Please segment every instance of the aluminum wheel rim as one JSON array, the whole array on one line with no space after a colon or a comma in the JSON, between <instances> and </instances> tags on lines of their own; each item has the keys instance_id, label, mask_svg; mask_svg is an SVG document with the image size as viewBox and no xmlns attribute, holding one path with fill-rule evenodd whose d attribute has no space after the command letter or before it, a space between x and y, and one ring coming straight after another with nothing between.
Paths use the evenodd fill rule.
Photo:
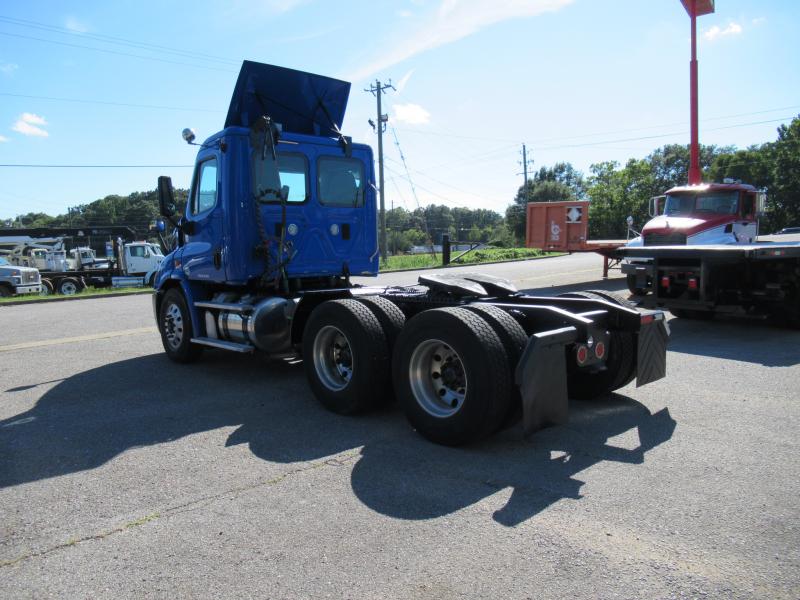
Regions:
<instances>
[{"instance_id":1,"label":"aluminum wheel rim","mask_svg":"<svg viewBox=\"0 0 800 600\"><path fill-rule=\"evenodd\" d=\"M77 286L73 283L69 281L62 283L60 290L62 295L75 295L77 292Z\"/></svg>"},{"instance_id":2,"label":"aluminum wheel rim","mask_svg":"<svg viewBox=\"0 0 800 600\"><path fill-rule=\"evenodd\" d=\"M178 349L183 340L184 328L182 311L175 303L168 305L164 318L164 329L167 342L171 348Z\"/></svg>"},{"instance_id":3,"label":"aluminum wheel rim","mask_svg":"<svg viewBox=\"0 0 800 600\"><path fill-rule=\"evenodd\" d=\"M429 415L439 418L451 417L462 409L467 390L467 376L462 362L458 354L447 344L439 340L431 339L420 343L414 350L410 358L409 371L411 390L419 406Z\"/></svg>"},{"instance_id":4,"label":"aluminum wheel rim","mask_svg":"<svg viewBox=\"0 0 800 600\"><path fill-rule=\"evenodd\" d=\"M331 325L327 325L318 332L315 338L313 346L313 355L314 367L318 378L324 386L333 391L339 391L345 388L350 383L353 373L353 353L349 341L342 331Z\"/></svg>"}]
</instances>

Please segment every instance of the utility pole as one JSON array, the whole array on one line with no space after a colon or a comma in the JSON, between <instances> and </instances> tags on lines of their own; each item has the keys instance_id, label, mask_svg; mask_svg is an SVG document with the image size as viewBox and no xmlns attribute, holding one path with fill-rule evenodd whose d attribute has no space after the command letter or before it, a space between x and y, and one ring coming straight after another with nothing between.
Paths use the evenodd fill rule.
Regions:
<instances>
[{"instance_id":1,"label":"utility pole","mask_svg":"<svg viewBox=\"0 0 800 600\"><path fill-rule=\"evenodd\" d=\"M382 96L387 88L395 89L390 80L388 84L383 84L377 79L374 84L371 84L369 89L363 91L372 93L377 99L377 123L369 121L373 128L377 131L378 139L379 200L380 222L380 245L382 260L386 262L388 254L386 224L384 179L383 148L382 137L388 121L388 114L382 114Z\"/></svg>"},{"instance_id":2,"label":"utility pole","mask_svg":"<svg viewBox=\"0 0 800 600\"><path fill-rule=\"evenodd\" d=\"M524 181L523 186L523 194L527 199L528 191L528 165L534 163L533 159L528 160L527 155L527 151L526 146L523 142L522 147L522 155L523 159L522 161Z\"/></svg>"}]
</instances>

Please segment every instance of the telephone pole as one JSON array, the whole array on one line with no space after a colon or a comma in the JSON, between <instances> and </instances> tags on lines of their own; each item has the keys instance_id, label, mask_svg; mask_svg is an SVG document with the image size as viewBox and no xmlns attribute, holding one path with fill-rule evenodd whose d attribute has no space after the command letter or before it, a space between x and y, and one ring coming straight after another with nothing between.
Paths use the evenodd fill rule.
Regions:
<instances>
[{"instance_id":1,"label":"telephone pole","mask_svg":"<svg viewBox=\"0 0 800 600\"><path fill-rule=\"evenodd\" d=\"M372 93L377 99L377 123L369 122L377 132L378 138L379 201L380 221L380 247L382 259L385 263L388 255L385 206L384 179L383 148L383 143L382 139L388 120L388 114L382 114L382 96L387 88L395 89L390 80L388 84L383 84L377 79L374 84L371 84L369 89L363 91Z\"/></svg>"},{"instance_id":2,"label":"telephone pole","mask_svg":"<svg viewBox=\"0 0 800 600\"><path fill-rule=\"evenodd\" d=\"M534 163L533 159L528 160L527 155L527 151L526 146L523 142L522 147L522 161L524 181L523 186L523 194L527 199L528 191L528 165Z\"/></svg>"}]
</instances>

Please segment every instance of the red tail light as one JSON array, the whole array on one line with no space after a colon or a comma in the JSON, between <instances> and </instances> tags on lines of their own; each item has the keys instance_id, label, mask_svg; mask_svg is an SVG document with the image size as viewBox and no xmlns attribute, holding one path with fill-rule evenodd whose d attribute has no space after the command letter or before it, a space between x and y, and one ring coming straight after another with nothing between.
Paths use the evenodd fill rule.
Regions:
<instances>
[{"instance_id":1,"label":"red tail light","mask_svg":"<svg viewBox=\"0 0 800 600\"><path fill-rule=\"evenodd\" d=\"M698 279L693 277L688 279L688 288L692 290L697 290L698 288Z\"/></svg>"},{"instance_id":2,"label":"red tail light","mask_svg":"<svg viewBox=\"0 0 800 600\"><path fill-rule=\"evenodd\" d=\"M577 350L576 354L576 358L579 365L584 365L588 358L588 348L584 345L580 345Z\"/></svg>"},{"instance_id":3,"label":"red tail light","mask_svg":"<svg viewBox=\"0 0 800 600\"><path fill-rule=\"evenodd\" d=\"M604 356L606 351L605 346L603 342L599 342L595 344L594 349L595 355L598 359L602 359Z\"/></svg>"},{"instance_id":4,"label":"red tail light","mask_svg":"<svg viewBox=\"0 0 800 600\"><path fill-rule=\"evenodd\" d=\"M661 287L668 288L670 287L670 278L667 276L663 276L661 279Z\"/></svg>"}]
</instances>

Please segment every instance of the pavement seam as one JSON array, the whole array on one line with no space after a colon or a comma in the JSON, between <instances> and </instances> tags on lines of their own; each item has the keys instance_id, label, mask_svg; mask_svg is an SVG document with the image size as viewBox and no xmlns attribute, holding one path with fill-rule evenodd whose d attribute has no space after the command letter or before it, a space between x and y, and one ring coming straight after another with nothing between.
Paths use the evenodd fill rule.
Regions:
<instances>
[{"instance_id":1,"label":"pavement seam","mask_svg":"<svg viewBox=\"0 0 800 600\"><path fill-rule=\"evenodd\" d=\"M61 550L73 547L81 543L105 539L111 536L169 516L189 512L226 496L236 497L242 494L261 487L278 485L289 477L329 466L339 467L348 464L360 455L360 448L326 458L286 472L264 481L259 481L253 484L235 487L215 494L170 507L160 512L154 512L114 528L78 538L69 538L67 541L45 549L21 555L13 559L0 561L0 568L14 566L24 561L48 555Z\"/></svg>"}]
</instances>

